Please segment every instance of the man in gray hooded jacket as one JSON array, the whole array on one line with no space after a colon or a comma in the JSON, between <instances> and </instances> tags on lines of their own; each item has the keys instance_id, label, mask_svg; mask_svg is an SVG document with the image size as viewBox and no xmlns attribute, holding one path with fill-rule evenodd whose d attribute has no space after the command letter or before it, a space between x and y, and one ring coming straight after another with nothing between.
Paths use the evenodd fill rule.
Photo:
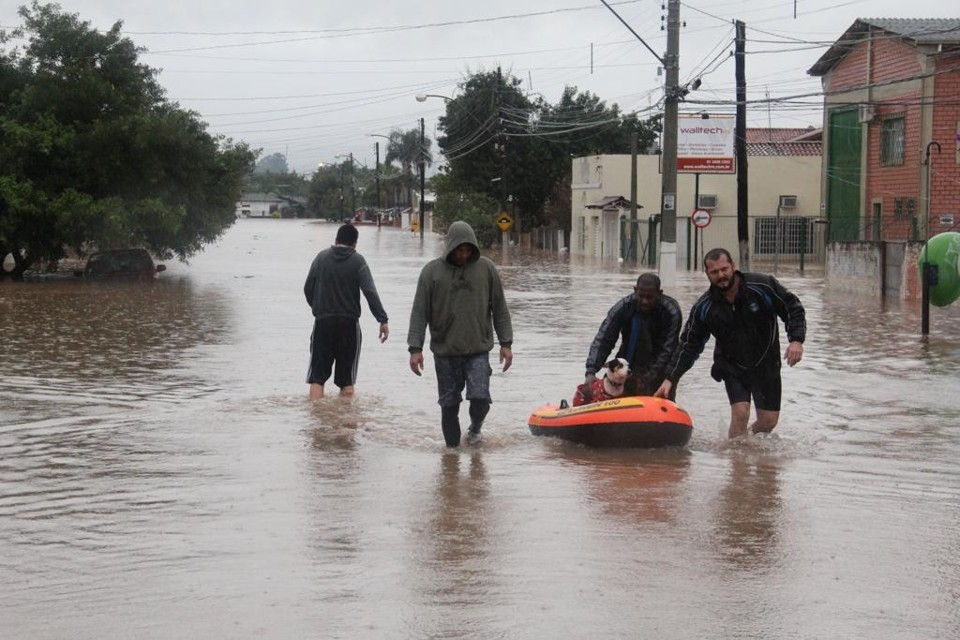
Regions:
<instances>
[{"instance_id":1,"label":"man in gray hooded jacket","mask_svg":"<svg viewBox=\"0 0 960 640\"><path fill-rule=\"evenodd\" d=\"M335 385L339 387L341 396L353 396L361 345L360 316L360 292L364 295L371 311L380 324L379 331L380 343L389 337L388 317L380 299L369 268L363 256L356 252L358 230L353 225L345 224L338 229L334 245L318 253L310 267L304 286L304 294L315 318L314 327L311 337L311 361L306 380L310 387L310 399L318 399L324 396L324 385L332 372Z\"/></svg>"},{"instance_id":2,"label":"man in gray hooded jacket","mask_svg":"<svg viewBox=\"0 0 960 640\"><path fill-rule=\"evenodd\" d=\"M420 274L410 318L408 337L409 365L414 374L421 376L424 366L423 349L427 327L430 329L430 349L434 356L441 410L441 427L447 447L459 447L461 436L459 408L462 401L461 392L466 388L470 419L467 444L479 443L482 425L492 402L489 390L491 372L489 353L494 345L494 332L500 347L500 362L506 372L512 364L512 324L499 274L493 262L481 255L474 230L464 221L455 221L448 229L444 254L425 265Z\"/></svg>"}]
</instances>

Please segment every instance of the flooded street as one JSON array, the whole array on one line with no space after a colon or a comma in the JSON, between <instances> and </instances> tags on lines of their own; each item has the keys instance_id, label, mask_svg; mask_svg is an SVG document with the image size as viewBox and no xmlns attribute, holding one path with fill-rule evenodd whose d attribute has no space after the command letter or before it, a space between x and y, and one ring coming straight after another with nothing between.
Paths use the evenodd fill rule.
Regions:
<instances>
[{"instance_id":1,"label":"flooded street","mask_svg":"<svg viewBox=\"0 0 960 640\"><path fill-rule=\"evenodd\" d=\"M592 450L530 434L525 421L537 406L570 397L582 378L587 349L608 307L630 291L638 271L510 249L489 254L500 265L515 326L514 366L504 374L494 365L491 409L481 446L448 453L443 446L432 356L421 379L409 371L404 337L418 272L443 244L390 228L361 227L358 248L370 265L390 320L391 339L380 345L375 321L364 303L357 398L308 401L305 380L312 318L301 289L313 255L333 242L337 225L304 221L242 220L188 265L171 261L155 283L127 283L56 279L0 284L0 584L0 638L34 639L223 638L960 638L960 309L932 309L930 343L920 341L920 307L827 291L820 276L781 275L807 308L808 336L802 364L784 371L784 410L774 436L726 442L729 411L723 387L709 378L709 352L680 383L677 402L693 415L695 434L684 450ZM707 284L702 273L680 272L674 295L685 313Z\"/></svg>"}]
</instances>

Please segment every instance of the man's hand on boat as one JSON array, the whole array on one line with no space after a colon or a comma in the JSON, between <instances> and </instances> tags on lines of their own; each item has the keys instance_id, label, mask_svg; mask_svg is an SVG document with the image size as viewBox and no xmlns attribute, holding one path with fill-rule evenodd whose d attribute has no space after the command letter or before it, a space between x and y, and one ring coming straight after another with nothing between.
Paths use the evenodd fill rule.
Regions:
<instances>
[{"instance_id":1,"label":"man's hand on boat","mask_svg":"<svg viewBox=\"0 0 960 640\"><path fill-rule=\"evenodd\" d=\"M673 385L671 381L667 379L665 379L660 386L654 393L654 397L668 398Z\"/></svg>"},{"instance_id":2,"label":"man's hand on boat","mask_svg":"<svg viewBox=\"0 0 960 640\"><path fill-rule=\"evenodd\" d=\"M597 379L595 373L586 373L585 379L581 393L584 403L585 404L590 404L593 400L593 396L592 389L593 385Z\"/></svg>"}]
</instances>

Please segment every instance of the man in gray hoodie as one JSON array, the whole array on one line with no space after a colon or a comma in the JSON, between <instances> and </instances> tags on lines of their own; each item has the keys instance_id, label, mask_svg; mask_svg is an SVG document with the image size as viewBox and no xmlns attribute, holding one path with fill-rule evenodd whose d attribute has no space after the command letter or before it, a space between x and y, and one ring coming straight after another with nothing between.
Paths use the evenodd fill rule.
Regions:
<instances>
[{"instance_id":1,"label":"man in gray hoodie","mask_svg":"<svg viewBox=\"0 0 960 640\"><path fill-rule=\"evenodd\" d=\"M469 405L470 426L467 436L467 444L479 443L482 425L492 402L489 389L491 372L489 353L494 345L494 332L500 347L500 362L506 372L512 364L512 324L499 274L493 262L481 255L474 230L464 221L455 221L448 229L444 254L425 265L420 274L410 318L408 337L409 365L414 374L421 376L424 366L423 349L427 327L430 329L430 349L434 356L441 410L441 427L447 447L459 447L461 436L459 409L464 388Z\"/></svg>"},{"instance_id":2,"label":"man in gray hoodie","mask_svg":"<svg viewBox=\"0 0 960 640\"><path fill-rule=\"evenodd\" d=\"M360 292L364 294L371 312L379 322L379 339L382 344L389 336L388 317L382 305L369 268L364 258L355 249L359 233L355 227L346 223L338 229L334 245L318 253L311 266L304 286L305 297L312 310L315 320L311 340L311 359L306 381L310 386L310 399L318 399L324 397L324 385L332 373L341 396L353 396L361 344L360 315Z\"/></svg>"}]
</instances>

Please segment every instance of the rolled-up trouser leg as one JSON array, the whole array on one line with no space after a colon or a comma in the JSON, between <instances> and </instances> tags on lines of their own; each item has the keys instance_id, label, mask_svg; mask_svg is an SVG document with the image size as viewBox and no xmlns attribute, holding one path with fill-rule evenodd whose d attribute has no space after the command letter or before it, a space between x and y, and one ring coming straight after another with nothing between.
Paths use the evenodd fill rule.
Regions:
<instances>
[{"instance_id":1,"label":"rolled-up trouser leg","mask_svg":"<svg viewBox=\"0 0 960 640\"><path fill-rule=\"evenodd\" d=\"M449 407L445 406L441 408L441 426L446 445L449 447L459 447L461 436L461 429L459 421L459 406L453 406Z\"/></svg>"}]
</instances>

